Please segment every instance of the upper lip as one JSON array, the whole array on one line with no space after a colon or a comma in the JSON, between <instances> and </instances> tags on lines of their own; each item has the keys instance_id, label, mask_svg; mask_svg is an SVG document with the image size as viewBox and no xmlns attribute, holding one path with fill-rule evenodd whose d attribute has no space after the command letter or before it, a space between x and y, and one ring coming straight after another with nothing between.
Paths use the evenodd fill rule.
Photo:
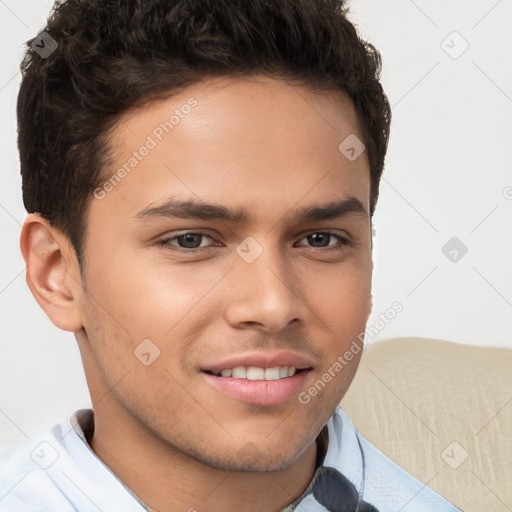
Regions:
<instances>
[{"instance_id":1,"label":"upper lip","mask_svg":"<svg viewBox=\"0 0 512 512\"><path fill-rule=\"evenodd\" d=\"M221 362L211 364L203 368L203 371L209 371L214 373L218 373L222 370L227 369L232 369L239 366L269 368L280 366L285 366L294 367L297 369L307 369L312 367L311 361L307 358L303 356L289 352L279 351L281 352L253 352L232 356Z\"/></svg>"}]
</instances>

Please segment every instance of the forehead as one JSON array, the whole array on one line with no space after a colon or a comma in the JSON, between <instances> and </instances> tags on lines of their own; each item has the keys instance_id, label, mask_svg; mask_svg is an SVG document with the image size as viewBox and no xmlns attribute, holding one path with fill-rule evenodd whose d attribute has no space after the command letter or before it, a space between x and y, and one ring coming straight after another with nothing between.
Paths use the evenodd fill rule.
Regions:
<instances>
[{"instance_id":1,"label":"forehead","mask_svg":"<svg viewBox=\"0 0 512 512\"><path fill-rule=\"evenodd\" d=\"M313 91L305 87L266 77L239 78L218 78L197 83L170 97L127 112L117 124L110 137L113 160L104 198L100 201L93 200L92 213L107 209L113 215L134 219L140 211L163 203L170 197L194 198L199 202L221 204L233 209L256 210L269 221L280 209L284 211L298 205L317 204L316 198L324 199L323 204L349 197L356 197L368 212L369 174L365 152L355 160L348 159L339 149L340 144L349 137L363 138L355 109L346 96L339 92Z\"/></svg>"}]
</instances>

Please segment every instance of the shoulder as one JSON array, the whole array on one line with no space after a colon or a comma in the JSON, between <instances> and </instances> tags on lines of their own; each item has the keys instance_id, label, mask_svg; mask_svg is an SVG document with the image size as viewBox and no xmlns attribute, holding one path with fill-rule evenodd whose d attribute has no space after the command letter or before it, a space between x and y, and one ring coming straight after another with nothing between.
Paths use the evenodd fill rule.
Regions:
<instances>
[{"instance_id":1,"label":"shoulder","mask_svg":"<svg viewBox=\"0 0 512 512\"><path fill-rule=\"evenodd\" d=\"M433 510L437 512L458 512L457 508L397 465L367 440L359 433L346 413L339 406L331 419L333 425L328 434L333 433L336 442L339 449L337 454L328 461L326 456L326 463L334 463L334 467L339 470L352 481L359 490L360 498L371 504L381 511L424 512L429 512ZM343 453L349 460L344 460Z\"/></svg>"},{"instance_id":2,"label":"shoulder","mask_svg":"<svg viewBox=\"0 0 512 512\"><path fill-rule=\"evenodd\" d=\"M15 446L0 447L0 510L4 511L33 510L34 512L52 509L66 511L74 510L58 489L59 476L51 469L59 458L63 461L65 455L62 450L63 424L61 424L35 435Z\"/></svg>"},{"instance_id":3,"label":"shoulder","mask_svg":"<svg viewBox=\"0 0 512 512\"><path fill-rule=\"evenodd\" d=\"M92 416L92 410L81 410L74 414L71 419L33 436L18 445L0 448L0 512L46 512L50 510L62 512L85 512L103 510L111 512L141 512L143 508L117 478L103 463L86 444L82 428L77 422L77 414L87 412Z\"/></svg>"}]
</instances>

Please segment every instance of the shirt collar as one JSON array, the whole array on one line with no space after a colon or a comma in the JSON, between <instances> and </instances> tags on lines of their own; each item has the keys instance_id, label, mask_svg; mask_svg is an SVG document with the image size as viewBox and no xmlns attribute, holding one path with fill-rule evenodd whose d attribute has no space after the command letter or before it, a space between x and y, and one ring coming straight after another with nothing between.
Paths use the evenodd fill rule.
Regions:
<instances>
[{"instance_id":1,"label":"shirt collar","mask_svg":"<svg viewBox=\"0 0 512 512\"><path fill-rule=\"evenodd\" d=\"M335 469L348 478L354 485L360 495L364 496L364 464L363 453L353 425L350 419L342 409L337 407L327 423L317 437L317 447L316 470L312 479L305 491L292 503L280 512L290 512L311 492L320 474L321 468L328 467ZM94 433L94 413L92 409L80 409L71 416L70 421L76 433L96 458L105 466L89 445ZM126 490L138 501L145 510L151 511L150 507L141 501L122 481L118 479Z\"/></svg>"},{"instance_id":2,"label":"shirt collar","mask_svg":"<svg viewBox=\"0 0 512 512\"><path fill-rule=\"evenodd\" d=\"M141 506L145 510L149 512L156 512L136 496L103 462L96 454L91 447L90 442L94 433L94 413L92 409L81 409L72 414L70 421L74 430L97 460L107 468L111 472L127 491Z\"/></svg>"}]
</instances>

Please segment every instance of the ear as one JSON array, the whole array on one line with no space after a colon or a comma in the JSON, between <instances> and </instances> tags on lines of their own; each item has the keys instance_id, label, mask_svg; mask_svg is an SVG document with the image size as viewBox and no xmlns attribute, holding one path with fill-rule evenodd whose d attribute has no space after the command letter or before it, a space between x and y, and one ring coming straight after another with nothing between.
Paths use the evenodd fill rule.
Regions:
<instances>
[{"instance_id":1,"label":"ear","mask_svg":"<svg viewBox=\"0 0 512 512\"><path fill-rule=\"evenodd\" d=\"M26 219L22 228L20 240L20 246L26 266L26 281L37 302L45 312L54 325L64 330L74 332L79 331L83 326L79 305L83 290L77 257L73 247L65 235L38 214L30 214Z\"/></svg>"}]
</instances>

